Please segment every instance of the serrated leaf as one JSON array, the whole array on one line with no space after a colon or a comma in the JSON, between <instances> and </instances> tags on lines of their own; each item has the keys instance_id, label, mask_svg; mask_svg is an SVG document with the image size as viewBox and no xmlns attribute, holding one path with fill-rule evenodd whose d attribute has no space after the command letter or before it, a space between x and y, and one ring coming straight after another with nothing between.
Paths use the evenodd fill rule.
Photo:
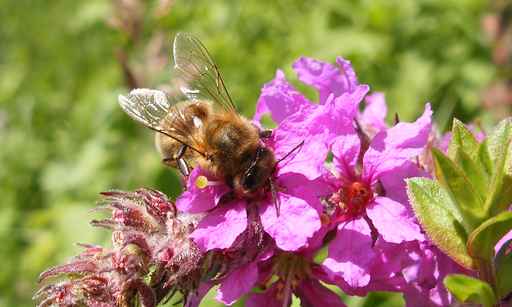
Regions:
<instances>
[{"instance_id":1,"label":"serrated leaf","mask_svg":"<svg viewBox=\"0 0 512 307\"><path fill-rule=\"evenodd\" d=\"M496 270L496 283L498 295L500 299L503 298L512 292L512 239L504 243L501 247L496 256L494 261Z\"/></svg>"},{"instance_id":2,"label":"serrated leaf","mask_svg":"<svg viewBox=\"0 0 512 307\"><path fill-rule=\"evenodd\" d=\"M453 274L446 277L443 282L446 288L462 303L474 303L483 305L485 307L492 307L496 302L496 298L490 285L483 281L466 275L458 274Z\"/></svg>"},{"instance_id":3,"label":"serrated leaf","mask_svg":"<svg viewBox=\"0 0 512 307\"><path fill-rule=\"evenodd\" d=\"M484 205L484 201L473 184L465 173L462 168L457 165L440 151L434 148L432 151L435 167L436 176L439 181L450 193L463 217L462 223L468 232L473 230L478 225L482 222L485 216Z\"/></svg>"},{"instance_id":4,"label":"serrated leaf","mask_svg":"<svg viewBox=\"0 0 512 307\"><path fill-rule=\"evenodd\" d=\"M468 253L474 258L485 259L483 260L490 261L494 254L494 248L497 242L507 233L512 229L512 212L508 211L502 213L487 220L483 223L470 234L467 245L468 247Z\"/></svg>"},{"instance_id":5,"label":"serrated leaf","mask_svg":"<svg viewBox=\"0 0 512 307\"><path fill-rule=\"evenodd\" d=\"M474 268L474 264L472 258L467 254L466 245L467 234L462 225L462 217L457 206L453 201L448 192L444 189L436 182L427 178L412 178L407 180L407 191L414 211L416 216L429 237L438 248L451 257L454 261L467 268Z\"/></svg>"},{"instance_id":6,"label":"serrated leaf","mask_svg":"<svg viewBox=\"0 0 512 307\"><path fill-rule=\"evenodd\" d=\"M479 143L471 132L467 129L463 123L456 119L455 118L453 122L452 133L452 138L448 150L448 156L453 160L456 156L459 151L466 153L471 159L476 160L477 155L478 153Z\"/></svg>"}]
</instances>

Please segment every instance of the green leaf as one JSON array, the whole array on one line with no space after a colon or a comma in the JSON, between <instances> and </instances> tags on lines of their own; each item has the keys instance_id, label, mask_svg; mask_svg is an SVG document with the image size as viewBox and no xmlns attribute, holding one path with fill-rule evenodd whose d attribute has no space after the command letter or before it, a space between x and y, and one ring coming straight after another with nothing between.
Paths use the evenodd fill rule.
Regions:
<instances>
[{"instance_id":1,"label":"green leaf","mask_svg":"<svg viewBox=\"0 0 512 307\"><path fill-rule=\"evenodd\" d=\"M481 304L485 307L492 307L496 302L496 298L490 285L485 282L475 278L460 274L453 274L446 277L443 282L446 288L462 303L472 303Z\"/></svg>"},{"instance_id":2,"label":"green leaf","mask_svg":"<svg viewBox=\"0 0 512 307\"><path fill-rule=\"evenodd\" d=\"M468 232L472 231L474 228L482 222L485 216L484 207L484 201L473 184L463 170L440 151L434 148L432 151L435 167L436 176L440 183L448 189L461 213L463 217L462 223Z\"/></svg>"},{"instance_id":3,"label":"green leaf","mask_svg":"<svg viewBox=\"0 0 512 307\"><path fill-rule=\"evenodd\" d=\"M511 143L512 137L512 119L506 119L499 123L491 135L489 135L486 145L487 152L492 162L493 175L491 181L489 197L487 199L485 205L485 209L490 216L494 215L507 209L512 200L512 147Z\"/></svg>"},{"instance_id":4,"label":"green leaf","mask_svg":"<svg viewBox=\"0 0 512 307\"><path fill-rule=\"evenodd\" d=\"M447 156L459 166L468 178L483 201L485 200L488 193L488 184L489 180L485 165L480 160L479 154L480 144L474 136L461 121L454 119L452 129L452 136Z\"/></svg>"},{"instance_id":5,"label":"green leaf","mask_svg":"<svg viewBox=\"0 0 512 307\"><path fill-rule=\"evenodd\" d=\"M493 174L494 170L494 168L492 160L488 150L488 142L489 141L485 140L479 145L478 152L478 159L481 164L484 168L486 172L489 176Z\"/></svg>"},{"instance_id":6,"label":"green leaf","mask_svg":"<svg viewBox=\"0 0 512 307\"><path fill-rule=\"evenodd\" d=\"M504 243L498 252L495 258L496 283L498 295L500 299L503 298L512 292L512 239Z\"/></svg>"},{"instance_id":7,"label":"green leaf","mask_svg":"<svg viewBox=\"0 0 512 307\"><path fill-rule=\"evenodd\" d=\"M478 154L479 143L471 132L467 129L463 123L456 119L455 118L453 122L452 133L452 138L449 147L448 151L448 155L453 161L457 154L457 153L461 151L467 154L471 159L475 160Z\"/></svg>"},{"instance_id":8,"label":"green leaf","mask_svg":"<svg viewBox=\"0 0 512 307\"><path fill-rule=\"evenodd\" d=\"M474 268L474 264L472 258L467 254L466 243L467 235L461 223L462 217L459 210L447 191L436 182L427 178L412 178L407 180L407 191L416 216L426 232L435 245L448 255L455 261L466 268Z\"/></svg>"},{"instance_id":9,"label":"green leaf","mask_svg":"<svg viewBox=\"0 0 512 307\"><path fill-rule=\"evenodd\" d=\"M491 260L494 254L494 248L497 242L507 233L512 229L512 212L508 211L502 213L487 220L483 223L470 234L467 245L468 247L468 253L474 258L483 259L487 261Z\"/></svg>"},{"instance_id":10,"label":"green leaf","mask_svg":"<svg viewBox=\"0 0 512 307\"><path fill-rule=\"evenodd\" d=\"M512 118L507 118L509 119L502 120L495 128L492 133L488 136L487 141L487 146L492 161L494 165L497 165L500 159L507 154L506 149L506 145L510 142L512 135Z\"/></svg>"},{"instance_id":11,"label":"green leaf","mask_svg":"<svg viewBox=\"0 0 512 307\"><path fill-rule=\"evenodd\" d=\"M482 201L485 201L489 191L489 177L483 165L479 163L470 157L466 152L462 151L458 151L455 155L455 161L464 172L470 182L475 189L479 196Z\"/></svg>"}]
</instances>

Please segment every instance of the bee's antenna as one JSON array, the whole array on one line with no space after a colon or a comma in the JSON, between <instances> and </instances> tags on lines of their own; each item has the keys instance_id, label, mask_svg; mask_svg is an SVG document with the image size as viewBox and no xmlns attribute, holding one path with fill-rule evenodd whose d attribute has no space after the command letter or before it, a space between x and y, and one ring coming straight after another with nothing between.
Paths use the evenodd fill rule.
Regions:
<instances>
[{"instance_id":1,"label":"bee's antenna","mask_svg":"<svg viewBox=\"0 0 512 307\"><path fill-rule=\"evenodd\" d=\"M274 168L281 162L288 157L293 153L298 150L304 145L305 141L304 140L297 145L284 156L278 160L275 164Z\"/></svg>"}]
</instances>

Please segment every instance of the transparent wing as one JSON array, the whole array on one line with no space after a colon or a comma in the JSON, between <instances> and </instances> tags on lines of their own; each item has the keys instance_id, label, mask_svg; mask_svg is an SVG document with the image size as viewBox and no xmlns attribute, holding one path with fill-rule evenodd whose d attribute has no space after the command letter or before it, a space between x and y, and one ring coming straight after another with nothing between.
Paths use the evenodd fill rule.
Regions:
<instances>
[{"instance_id":1,"label":"transparent wing","mask_svg":"<svg viewBox=\"0 0 512 307\"><path fill-rule=\"evenodd\" d=\"M221 73L205 47L197 38L190 34L186 33L178 33L174 39L173 50L176 78L181 91L191 100L205 99L221 106L227 111L236 112L236 108L225 86Z\"/></svg>"},{"instance_id":2,"label":"transparent wing","mask_svg":"<svg viewBox=\"0 0 512 307\"><path fill-rule=\"evenodd\" d=\"M168 113L171 107L169 100L164 92L151 89L133 89L127 96L119 95L118 100L121 107L131 118L148 127L156 129L161 128L162 121Z\"/></svg>"},{"instance_id":3,"label":"transparent wing","mask_svg":"<svg viewBox=\"0 0 512 307\"><path fill-rule=\"evenodd\" d=\"M118 101L122 109L134 120L153 130L161 133L181 143L190 147L195 150L193 146L195 142L191 139L192 135L192 127L188 124L185 116L176 105L180 101L176 99L172 100L162 91L150 89L134 89L127 96L119 95Z\"/></svg>"}]
</instances>

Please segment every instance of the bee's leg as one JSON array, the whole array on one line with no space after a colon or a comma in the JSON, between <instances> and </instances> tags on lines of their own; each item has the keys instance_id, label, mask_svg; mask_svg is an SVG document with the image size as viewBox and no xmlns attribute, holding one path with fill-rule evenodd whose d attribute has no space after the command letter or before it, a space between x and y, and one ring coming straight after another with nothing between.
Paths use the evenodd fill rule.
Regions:
<instances>
[{"instance_id":1,"label":"bee's leg","mask_svg":"<svg viewBox=\"0 0 512 307\"><path fill-rule=\"evenodd\" d=\"M271 192L272 198L272 200L274 204L276 212L276 216L279 217L280 213L280 200L277 194L277 188L272 180L272 179L269 178L269 184Z\"/></svg>"},{"instance_id":2,"label":"bee's leg","mask_svg":"<svg viewBox=\"0 0 512 307\"><path fill-rule=\"evenodd\" d=\"M179 158L177 161L177 165L179 170L182 175L186 177L189 176L190 172L189 167L187 163L183 158Z\"/></svg>"},{"instance_id":3,"label":"bee's leg","mask_svg":"<svg viewBox=\"0 0 512 307\"><path fill-rule=\"evenodd\" d=\"M185 153L188 146L182 144L176 153L176 157L175 159L177 160L183 157Z\"/></svg>"},{"instance_id":4,"label":"bee's leg","mask_svg":"<svg viewBox=\"0 0 512 307\"><path fill-rule=\"evenodd\" d=\"M176 159L178 168L182 175L186 177L190 174L190 170L188 165L185 159L183 159L183 157L185 154L187 147L186 145L181 145L176 155Z\"/></svg>"},{"instance_id":5,"label":"bee's leg","mask_svg":"<svg viewBox=\"0 0 512 307\"><path fill-rule=\"evenodd\" d=\"M270 129L266 129L264 130L260 130L259 133L259 137L265 139L265 138L269 138L272 134L273 131Z\"/></svg>"}]
</instances>

